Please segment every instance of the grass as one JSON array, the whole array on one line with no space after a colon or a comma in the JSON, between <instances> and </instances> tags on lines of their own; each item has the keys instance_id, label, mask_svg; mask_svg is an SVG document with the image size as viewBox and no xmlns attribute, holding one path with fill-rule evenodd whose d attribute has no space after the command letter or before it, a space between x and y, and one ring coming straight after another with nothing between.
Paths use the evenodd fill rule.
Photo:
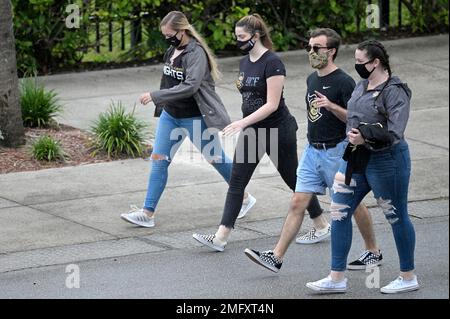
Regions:
<instances>
[{"instance_id":1,"label":"grass","mask_svg":"<svg viewBox=\"0 0 450 319\"><path fill-rule=\"evenodd\" d=\"M61 146L58 141L49 136L42 136L34 142L31 149L32 157L40 161L56 161L60 160L63 161L67 158L67 154L63 150Z\"/></svg>"},{"instance_id":2,"label":"grass","mask_svg":"<svg viewBox=\"0 0 450 319\"><path fill-rule=\"evenodd\" d=\"M37 84L35 79L27 78L22 81L21 86L21 92L20 101L24 126L29 127L46 127L54 122L54 117L58 115L62 111L62 107L58 103L57 95L53 90L48 91L44 87Z\"/></svg>"},{"instance_id":3,"label":"grass","mask_svg":"<svg viewBox=\"0 0 450 319\"><path fill-rule=\"evenodd\" d=\"M134 107L132 112L126 113L122 104L120 101L116 103L112 102L108 111L100 114L98 119L91 128L96 138L96 144L94 154L99 151L103 151L107 153L108 157L116 157L122 154L126 154L133 157L142 156L145 148L144 141L144 134L143 130L148 126L143 122L138 120L134 113Z\"/></svg>"}]
</instances>

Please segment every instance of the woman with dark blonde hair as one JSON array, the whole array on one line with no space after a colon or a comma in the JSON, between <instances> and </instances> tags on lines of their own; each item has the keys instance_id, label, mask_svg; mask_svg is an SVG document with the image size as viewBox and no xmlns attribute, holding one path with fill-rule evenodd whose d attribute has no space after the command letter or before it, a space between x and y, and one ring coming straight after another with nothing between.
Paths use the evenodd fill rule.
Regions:
<instances>
[{"instance_id":1,"label":"woman with dark blonde hair","mask_svg":"<svg viewBox=\"0 0 450 319\"><path fill-rule=\"evenodd\" d=\"M286 184L294 191L296 184L296 170L298 165L296 132L298 128L295 118L291 115L284 101L283 90L286 72L283 62L272 50L273 45L268 28L259 14L253 14L244 17L238 21L235 27L235 33L238 48L248 55L241 59L237 83L237 87L242 96L242 106L243 118L230 124L223 130L225 135L232 135L242 130L238 140L233 162L233 168L225 205L220 225L216 233L208 235L193 234L194 239L207 246L217 251L223 251L235 222L239 215L240 203L244 195L244 191L263 155L267 154ZM322 211L316 196L313 196L308 208L311 217L320 215Z\"/></svg>"},{"instance_id":2,"label":"woman with dark blonde hair","mask_svg":"<svg viewBox=\"0 0 450 319\"><path fill-rule=\"evenodd\" d=\"M229 116L220 98L215 91L215 80L219 77L220 73L214 56L204 40L189 22L185 15L178 11L172 11L163 18L160 24L161 33L170 46L164 56L164 64L160 90L143 93L140 97L140 102L145 105L153 101L156 106L155 115L160 117L155 136L155 141L151 158L151 171L148 184L147 194L142 208L135 207L129 212L120 215L126 221L144 227L154 227L154 213L159 200L165 188L168 176L168 168L183 140L187 137L228 183L231 175L232 162L223 152L217 132L227 126L230 122ZM254 204L256 199L247 193L245 198L240 204L242 218Z\"/></svg>"}]
</instances>

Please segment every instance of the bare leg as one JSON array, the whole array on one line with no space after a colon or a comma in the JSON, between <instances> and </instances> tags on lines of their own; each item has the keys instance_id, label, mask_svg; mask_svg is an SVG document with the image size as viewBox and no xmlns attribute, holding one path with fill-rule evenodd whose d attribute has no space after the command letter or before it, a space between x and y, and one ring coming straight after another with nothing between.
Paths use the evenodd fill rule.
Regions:
<instances>
[{"instance_id":1,"label":"bare leg","mask_svg":"<svg viewBox=\"0 0 450 319\"><path fill-rule=\"evenodd\" d=\"M227 227L223 225L220 225L215 235L218 236L216 237L222 241L227 241L232 230L232 229Z\"/></svg>"},{"instance_id":2,"label":"bare leg","mask_svg":"<svg viewBox=\"0 0 450 319\"><path fill-rule=\"evenodd\" d=\"M365 242L366 250L368 250L375 254L379 254L379 249L377 245L373 228L373 222L370 214L367 208L364 204L360 204L355 210L354 214L354 218L356 222L360 232Z\"/></svg>"},{"instance_id":3,"label":"bare leg","mask_svg":"<svg viewBox=\"0 0 450 319\"><path fill-rule=\"evenodd\" d=\"M321 215L313 219L312 218L313 223L313 227L317 230L320 230L325 228L328 227L329 224L325 217L324 217L322 213Z\"/></svg>"},{"instance_id":4,"label":"bare leg","mask_svg":"<svg viewBox=\"0 0 450 319\"><path fill-rule=\"evenodd\" d=\"M290 244L297 234L302 224L306 209L308 205L311 198L312 194L306 193L294 193L293 197L291 200L289 211L282 229L281 235L279 240L274 250L274 255L282 259L285 254Z\"/></svg>"}]
</instances>

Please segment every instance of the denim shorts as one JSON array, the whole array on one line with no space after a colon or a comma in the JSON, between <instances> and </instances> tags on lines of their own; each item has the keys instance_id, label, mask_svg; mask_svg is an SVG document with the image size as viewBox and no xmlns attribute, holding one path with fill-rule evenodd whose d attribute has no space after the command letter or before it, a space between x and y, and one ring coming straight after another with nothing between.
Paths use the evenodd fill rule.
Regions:
<instances>
[{"instance_id":1,"label":"denim shorts","mask_svg":"<svg viewBox=\"0 0 450 319\"><path fill-rule=\"evenodd\" d=\"M311 193L321 195L326 195L326 188L332 189L332 187L335 175L339 168L340 160L341 160L348 142L346 139L335 146L337 147L326 149L316 149L308 143L305 147L297 170L297 179L295 192Z\"/></svg>"}]
</instances>

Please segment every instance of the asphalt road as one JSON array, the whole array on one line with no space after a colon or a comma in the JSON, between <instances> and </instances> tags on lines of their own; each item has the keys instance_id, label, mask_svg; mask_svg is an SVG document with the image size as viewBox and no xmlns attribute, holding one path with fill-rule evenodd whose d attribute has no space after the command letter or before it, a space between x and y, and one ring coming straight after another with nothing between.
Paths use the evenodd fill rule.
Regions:
<instances>
[{"instance_id":1,"label":"asphalt road","mask_svg":"<svg viewBox=\"0 0 450 319\"><path fill-rule=\"evenodd\" d=\"M275 274L251 262L243 253L244 248L269 249L275 242L277 237L267 237L258 239L231 242L223 253L212 252L206 248L177 249L81 262L76 264L80 276L79 289L73 279L74 269L63 265L49 266L8 272L0 274L0 298L125 298L210 299L235 298L252 299L331 298L335 299L382 298L410 298L414 299L431 298L449 298L449 254L448 247L449 223L448 216L419 219L413 218L417 235L416 256L416 267L421 289L413 293L394 295L382 295L377 288L366 288L365 282L368 276L374 274L361 271L347 272L349 284L347 293L338 295L317 295L309 291L304 285L308 281L320 279L327 274L329 262L329 241L309 246L294 244L290 247L280 272ZM383 253L385 262L379 269L381 287L394 279L398 271L398 260L390 228L387 223L374 226ZM361 238L355 228L353 244L350 257L356 258L362 246ZM67 288L66 284L74 286L74 288Z\"/></svg>"}]
</instances>

